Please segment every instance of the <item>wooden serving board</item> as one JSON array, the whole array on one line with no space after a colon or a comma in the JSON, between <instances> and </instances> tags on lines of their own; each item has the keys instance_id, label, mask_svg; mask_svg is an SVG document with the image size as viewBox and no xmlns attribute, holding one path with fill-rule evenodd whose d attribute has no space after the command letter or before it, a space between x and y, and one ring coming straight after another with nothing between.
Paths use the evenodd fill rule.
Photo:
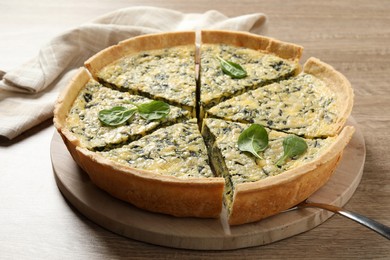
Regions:
<instances>
[{"instance_id":1,"label":"wooden serving board","mask_svg":"<svg viewBox=\"0 0 390 260\"><path fill-rule=\"evenodd\" d=\"M154 213L139 209L127 203L121 201L109 195L95 186L90 180L87 174L83 172L73 160L66 148L59 135L55 132L51 145L51 155L54 174L58 187L67 200L88 218L105 228L123 236L133 239L158 245L177 248L204 250L226 250L263 245L296 235L315 227L329 218L333 213L319 209L303 209L284 212L277 215L255 223L229 227L222 211L221 219L178 218L166 215ZM365 149L364 138L353 119L347 123L355 126L356 132L346 149L342 160L336 171L328 183L309 198L310 201L343 206L350 199L357 187L362 176L366 153Z\"/></svg>"}]
</instances>

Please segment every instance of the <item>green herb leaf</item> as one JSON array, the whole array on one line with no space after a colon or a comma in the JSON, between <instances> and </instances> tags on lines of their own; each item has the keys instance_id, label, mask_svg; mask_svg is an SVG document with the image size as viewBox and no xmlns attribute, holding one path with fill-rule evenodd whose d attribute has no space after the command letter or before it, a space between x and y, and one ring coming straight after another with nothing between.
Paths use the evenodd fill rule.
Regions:
<instances>
[{"instance_id":1,"label":"green herb leaf","mask_svg":"<svg viewBox=\"0 0 390 260\"><path fill-rule=\"evenodd\" d=\"M120 106L116 106L109 109L107 109L99 111L98 116L99 120L105 125L110 126L116 126L120 125L124 123L132 117L136 111L136 109L129 109L125 107Z\"/></svg>"},{"instance_id":2,"label":"green herb leaf","mask_svg":"<svg viewBox=\"0 0 390 260\"><path fill-rule=\"evenodd\" d=\"M301 155L306 152L306 151L308 147L305 140L299 137L292 135L286 137L283 141L284 154L283 155L276 163L277 166L280 166L285 163L286 159L291 158L295 156Z\"/></svg>"},{"instance_id":3,"label":"green herb leaf","mask_svg":"<svg viewBox=\"0 0 390 260\"><path fill-rule=\"evenodd\" d=\"M241 65L235 63L230 61L227 61L220 57L216 57L219 59L222 71L226 74L235 79L239 79L243 78L247 76L247 72L243 69Z\"/></svg>"},{"instance_id":4,"label":"green herb leaf","mask_svg":"<svg viewBox=\"0 0 390 260\"><path fill-rule=\"evenodd\" d=\"M142 104L140 105L130 102L128 103L132 104L137 107L139 113L141 117L147 120L156 120L164 118L168 115L170 111L170 107L167 103L160 101L150 101L152 102Z\"/></svg>"},{"instance_id":5,"label":"green herb leaf","mask_svg":"<svg viewBox=\"0 0 390 260\"><path fill-rule=\"evenodd\" d=\"M238 146L239 150L249 152L261 159L263 159L257 153L263 151L267 148L268 144L268 134L264 127L258 124L252 124L252 125L241 133L238 139Z\"/></svg>"}]
</instances>

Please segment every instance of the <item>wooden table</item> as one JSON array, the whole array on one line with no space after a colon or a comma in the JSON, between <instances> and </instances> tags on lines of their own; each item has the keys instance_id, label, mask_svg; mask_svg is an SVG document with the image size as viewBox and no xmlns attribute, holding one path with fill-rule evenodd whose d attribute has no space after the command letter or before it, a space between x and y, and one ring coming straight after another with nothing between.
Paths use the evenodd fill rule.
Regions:
<instances>
[{"instance_id":1,"label":"wooden table","mask_svg":"<svg viewBox=\"0 0 390 260\"><path fill-rule=\"evenodd\" d=\"M176 9L185 12L203 12L213 8L231 17L254 12L264 12L269 16L266 35L303 45L305 49L302 61L311 56L317 57L332 65L349 78L355 90L355 105L352 113L365 137L367 154L363 177L353 197L345 207L377 220L390 226L390 130L390 4L387 0L353 1L332 0L328 1L211 1L207 0L189 1L169 0L163 1L151 0L143 1L77 0L9 1L0 2L0 69L7 70L18 65L36 54L40 46L59 33L115 9L137 5L150 5ZM265 246L229 251L198 251L171 249L143 243L119 236L98 226L76 211L61 195L54 180L49 149L54 130L51 121L47 121L12 141L1 139L0 144L0 259L114 259L123 257L152 258L257 258L385 258L390 257L390 244L388 240L353 222L336 215L316 228L300 235Z\"/></svg>"}]
</instances>

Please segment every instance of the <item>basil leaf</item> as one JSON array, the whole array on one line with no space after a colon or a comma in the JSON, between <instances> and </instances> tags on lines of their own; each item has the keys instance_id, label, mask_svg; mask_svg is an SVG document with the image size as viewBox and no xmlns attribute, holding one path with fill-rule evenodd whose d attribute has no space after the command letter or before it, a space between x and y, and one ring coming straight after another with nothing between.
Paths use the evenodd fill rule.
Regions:
<instances>
[{"instance_id":1,"label":"basil leaf","mask_svg":"<svg viewBox=\"0 0 390 260\"><path fill-rule=\"evenodd\" d=\"M258 155L258 152L264 151L268 145L268 134L264 127L258 124L252 124L252 125L241 133L238 139L238 146L239 150L249 152L261 159L263 158Z\"/></svg>"},{"instance_id":2,"label":"basil leaf","mask_svg":"<svg viewBox=\"0 0 390 260\"><path fill-rule=\"evenodd\" d=\"M170 111L170 107L167 103L160 101L150 101L152 102L141 104L140 105L130 102L130 103L137 107L139 113L141 117L147 120L156 120L164 118L168 115Z\"/></svg>"},{"instance_id":3,"label":"basil leaf","mask_svg":"<svg viewBox=\"0 0 390 260\"><path fill-rule=\"evenodd\" d=\"M136 111L136 109L129 109L125 107L120 106L116 106L109 109L107 109L99 111L98 116L99 120L105 125L110 126L116 126L120 125L124 123L132 117Z\"/></svg>"},{"instance_id":4,"label":"basil leaf","mask_svg":"<svg viewBox=\"0 0 390 260\"><path fill-rule=\"evenodd\" d=\"M226 74L235 79L240 79L246 77L247 75L246 71L242 68L242 66L233 62L224 60L224 59L220 57L216 57L219 59L222 71Z\"/></svg>"},{"instance_id":5,"label":"basil leaf","mask_svg":"<svg viewBox=\"0 0 390 260\"><path fill-rule=\"evenodd\" d=\"M284 154L283 155L276 163L277 166L280 166L285 163L286 159L291 158L295 156L301 155L306 152L306 151L308 147L305 140L299 137L292 135L286 137L283 141Z\"/></svg>"}]
</instances>

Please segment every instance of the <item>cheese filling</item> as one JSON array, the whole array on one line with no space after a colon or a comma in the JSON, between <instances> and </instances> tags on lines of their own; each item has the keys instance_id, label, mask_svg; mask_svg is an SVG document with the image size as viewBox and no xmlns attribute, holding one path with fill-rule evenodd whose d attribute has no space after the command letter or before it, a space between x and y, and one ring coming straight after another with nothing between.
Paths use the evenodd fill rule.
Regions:
<instances>
[{"instance_id":1,"label":"cheese filling","mask_svg":"<svg viewBox=\"0 0 390 260\"><path fill-rule=\"evenodd\" d=\"M266 126L270 128L308 137L312 137L331 136L335 134L334 126L339 114L336 104L337 100L337 96L326 86L324 82L309 74L302 74L294 78L269 85L263 87L243 94L221 103L207 111L209 116L233 121L251 123L257 123Z\"/></svg>"},{"instance_id":2,"label":"cheese filling","mask_svg":"<svg viewBox=\"0 0 390 260\"><path fill-rule=\"evenodd\" d=\"M153 171L158 174L173 176L180 178L197 178L214 177L210 168L207 154L207 150L197 125L196 120L191 120L185 123L180 123L164 128L162 128L140 139L122 147L105 152L99 153L103 156L123 165L135 168Z\"/></svg>"},{"instance_id":3,"label":"cheese filling","mask_svg":"<svg viewBox=\"0 0 390 260\"><path fill-rule=\"evenodd\" d=\"M182 46L163 49L145 51L125 57L104 68L99 72L98 77L103 84L107 84L115 88L135 94L146 96L155 100L162 100L174 105L181 106L195 114L196 98L195 63L195 46Z\"/></svg>"},{"instance_id":4,"label":"cheese filling","mask_svg":"<svg viewBox=\"0 0 390 260\"><path fill-rule=\"evenodd\" d=\"M298 64L278 57L274 55L265 53L247 48L218 44L203 44L201 47L201 61L200 70L201 90L200 101L203 108L207 109L231 97L267 84L287 78L295 74L299 67ZM247 73L247 76L241 79L234 79L222 72L220 63L217 57L233 62L242 66Z\"/></svg>"},{"instance_id":5,"label":"cheese filling","mask_svg":"<svg viewBox=\"0 0 390 260\"><path fill-rule=\"evenodd\" d=\"M66 120L66 127L77 136L80 141L82 146L92 150L107 150L124 144L137 139L160 127L173 124L190 118L190 113L186 110L174 106L170 106L170 113L164 119L151 121L145 120L137 113L126 123L117 127L106 126L102 124L98 118L98 112L104 109L109 109L115 106L121 106L129 108L136 108L128 102L130 101L140 105L152 101L147 98L117 91L105 87L91 79L80 92L78 96L74 102Z\"/></svg>"}]
</instances>

